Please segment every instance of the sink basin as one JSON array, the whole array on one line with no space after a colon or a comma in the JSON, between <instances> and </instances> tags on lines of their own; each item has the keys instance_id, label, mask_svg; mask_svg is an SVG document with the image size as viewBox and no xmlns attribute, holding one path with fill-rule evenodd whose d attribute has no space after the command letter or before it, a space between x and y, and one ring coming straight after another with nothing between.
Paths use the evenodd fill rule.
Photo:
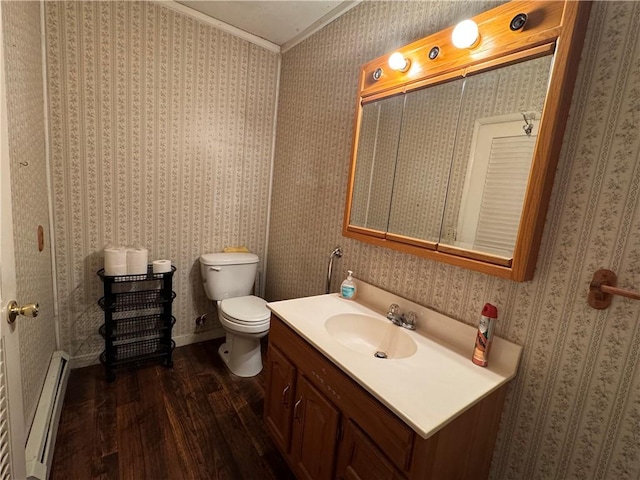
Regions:
<instances>
[{"instance_id":1,"label":"sink basin","mask_svg":"<svg viewBox=\"0 0 640 480\"><path fill-rule=\"evenodd\" d=\"M347 313L330 316L325 323L325 328L333 339L354 351L373 357L395 359L401 359L413 355L417 349L417 345L414 339L402 328L384 319L364 314Z\"/></svg>"}]
</instances>

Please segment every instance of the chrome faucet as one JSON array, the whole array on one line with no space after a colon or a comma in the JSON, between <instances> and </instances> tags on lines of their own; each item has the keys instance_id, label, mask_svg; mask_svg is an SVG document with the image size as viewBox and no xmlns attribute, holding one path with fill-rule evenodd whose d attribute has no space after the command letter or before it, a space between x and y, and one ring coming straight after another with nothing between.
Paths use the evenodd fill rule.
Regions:
<instances>
[{"instance_id":1,"label":"chrome faucet","mask_svg":"<svg viewBox=\"0 0 640 480\"><path fill-rule=\"evenodd\" d=\"M416 330L416 324L417 316L415 312L409 311L405 314L400 314L400 306L394 303L389 306L387 314L387 319L396 325L405 328L412 330Z\"/></svg>"},{"instance_id":2,"label":"chrome faucet","mask_svg":"<svg viewBox=\"0 0 640 480\"><path fill-rule=\"evenodd\" d=\"M389 320L396 325L401 326L402 322L400 312L400 308L398 304L393 303L389 307L387 314L387 319Z\"/></svg>"}]
</instances>

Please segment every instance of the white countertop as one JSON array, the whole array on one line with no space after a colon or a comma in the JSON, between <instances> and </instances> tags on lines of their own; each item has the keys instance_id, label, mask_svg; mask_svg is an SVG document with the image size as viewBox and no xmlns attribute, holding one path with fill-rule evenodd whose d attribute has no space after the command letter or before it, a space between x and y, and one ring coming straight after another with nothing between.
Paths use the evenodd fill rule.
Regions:
<instances>
[{"instance_id":1,"label":"white countertop","mask_svg":"<svg viewBox=\"0 0 640 480\"><path fill-rule=\"evenodd\" d=\"M400 359L378 359L355 351L336 341L325 328L325 320L334 315L344 313L358 313L385 318L381 314L356 301L342 299L336 294L330 294L269 303L268 307L281 319L405 422L423 438L428 438L454 418L504 384L516 375L522 347L496 337L491 348L488 367L484 368L473 364L471 359L476 333L475 328L400 298L398 302L402 308L404 302L414 309L418 308L418 327L416 331L403 330L415 340L418 346L416 353L409 357Z\"/></svg>"}]
</instances>

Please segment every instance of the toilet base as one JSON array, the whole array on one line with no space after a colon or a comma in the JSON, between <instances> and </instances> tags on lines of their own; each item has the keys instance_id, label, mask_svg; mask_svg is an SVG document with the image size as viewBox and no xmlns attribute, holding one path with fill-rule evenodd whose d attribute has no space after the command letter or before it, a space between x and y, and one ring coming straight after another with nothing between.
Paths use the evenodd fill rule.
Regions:
<instances>
[{"instance_id":1,"label":"toilet base","mask_svg":"<svg viewBox=\"0 0 640 480\"><path fill-rule=\"evenodd\" d=\"M221 358L231 373L240 377L252 377L260 373L263 367L259 338L247 338L234 335L227 333L226 338L226 342L219 347L218 352Z\"/></svg>"}]
</instances>

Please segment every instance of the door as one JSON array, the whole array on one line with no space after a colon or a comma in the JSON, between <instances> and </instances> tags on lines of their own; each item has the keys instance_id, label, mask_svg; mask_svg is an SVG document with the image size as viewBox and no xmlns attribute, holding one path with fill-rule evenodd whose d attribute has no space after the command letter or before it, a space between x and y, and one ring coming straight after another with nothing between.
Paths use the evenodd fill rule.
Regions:
<instances>
[{"instance_id":1,"label":"door","mask_svg":"<svg viewBox=\"0 0 640 480\"><path fill-rule=\"evenodd\" d=\"M340 480L402 480L403 478L381 451L357 425L351 421L348 421L345 427L344 440L340 449L336 478Z\"/></svg>"},{"instance_id":2,"label":"door","mask_svg":"<svg viewBox=\"0 0 640 480\"><path fill-rule=\"evenodd\" d=\"M13 223L11 204L11 190L6 95L4 45L4 36L0 20L0 200L0 352L0 440L0 480L26 478L25 448L26 442L26 433L24 427L24 420L20 363L18 330L15 324L11 325L7 322L7 305L16 295L16 286ZM0 19L2 18L2 2L0 2Z\"/></svg>"},{"instance_id":3,"label":"door","mask_svg":"<svg viewBox=\"0 0 640 480\"><path fill-rule=\"evenodd\" d=\"M294 397L296 368L278 349L270 345L267 361L264 418L265 422L282 452L289 453L292 413L293 409L292 401Z\"/></svg>"},{"instance_id":4,"label":"door","mask_svg":"<svg viewBox=\"0 0 640 480\"><path fill-rule=\"evenodd\" d=\"M313 387L305 377L300 375L297 382L293 418L293 437L291 454L298 478L310 480L330 480L333 476L335 453L338 440L340 413L326 398Z\"/></svg>"},{"instance_id":5,"label":"door","mask_svg":"<svg viewBox=\"0 0 640 480\"><path fill-rule=\"evenodd\" d=\"M536 112L482 118L476 120L462 196L458 225L453 244L463 247L509 258L513 256L532 161L538 133L540 113Z\"/></svg>"}]
</instances>

